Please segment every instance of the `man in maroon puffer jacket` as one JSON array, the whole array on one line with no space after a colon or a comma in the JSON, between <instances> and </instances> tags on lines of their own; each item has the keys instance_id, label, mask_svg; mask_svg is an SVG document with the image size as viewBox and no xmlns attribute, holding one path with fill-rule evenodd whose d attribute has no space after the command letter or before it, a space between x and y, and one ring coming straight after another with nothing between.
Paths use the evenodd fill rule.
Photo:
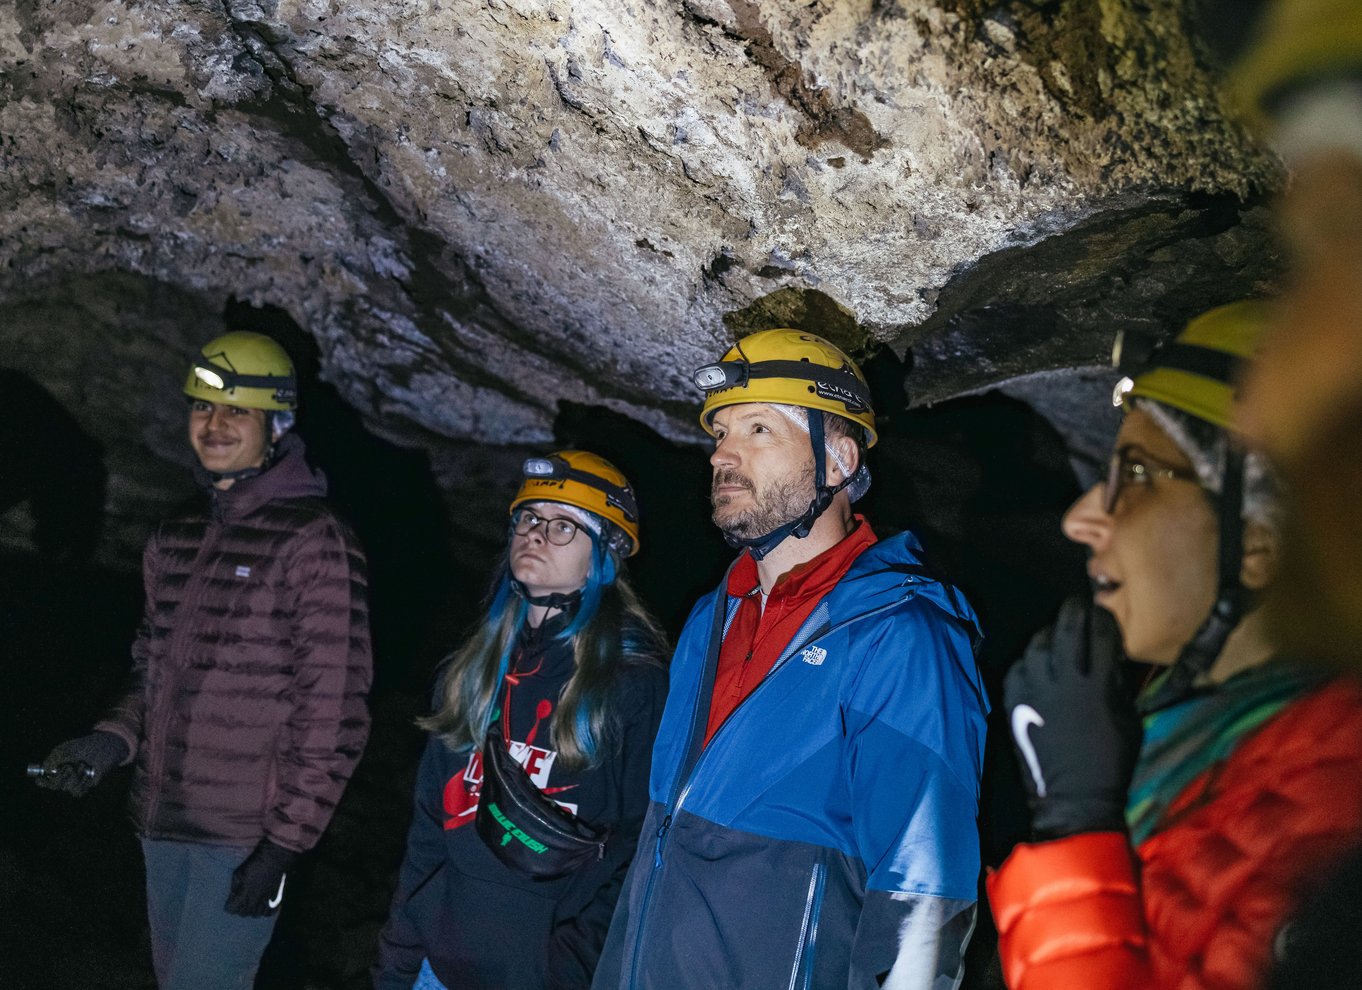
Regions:
<instances>
[{"instance_id":1,"label":"man in maroon puffer jacket","mask_svg":"<svg viewBox=\"0 0 1362 990\"><path fill-rule=\"evenodd\" d=\"M45 784L80 796L117 765L136 760L129 805L146 855L148 902L156 977L162 990L250 988L283 899L286 875L297 855L313 847L325 828L366 742L369 720L365 702L371 671L364 557L353 535L325 504L326 480L306 463L302 439L289 432L297 402L293 366L279 344L259 334L230 333L207 344L188 375L189 436L209 498L205 509L162 522L144 551L145 617L133 650L132 686L89 735L60 744L47 758Z\"/></svg>"}]
</instances>

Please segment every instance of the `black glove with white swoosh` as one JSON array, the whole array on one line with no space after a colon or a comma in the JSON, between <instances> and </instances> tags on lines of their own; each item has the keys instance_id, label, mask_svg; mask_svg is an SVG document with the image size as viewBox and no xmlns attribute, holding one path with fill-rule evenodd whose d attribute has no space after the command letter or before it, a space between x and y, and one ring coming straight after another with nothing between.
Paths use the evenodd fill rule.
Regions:
<instances>
[{"instance_id":1,"label":"black glove with white swoosh","mask_svg":"<svg viewBox=\"0 0 1362 990\"><path fill-rule=\"evenodd\" d=\"M246 917L262 917L275 913L282 901L287 872L297 858L297 854L278 846L266 839L261 839L255 848L237 868L231 877L229 895L225 904L226 913Z\"/></svg>"},{"instance_id":2,"label":"black glove with white swoosh","mask_svg":"<svg viewBox=\"0 0 1362 990\"><path fill-rule=\"evenodd\" d=\"M1117 626L1109 613L1092 605L1090 599L1074 597L1063 603L1055 625L1037 633L1004 680L1004 701L1032 813L1032 829L1036 839L1053 839L1085 832L1123 830L1127 795L1141 741L1141 724L1125 681L1125 666Z\"/></svg>"}]
</instances>

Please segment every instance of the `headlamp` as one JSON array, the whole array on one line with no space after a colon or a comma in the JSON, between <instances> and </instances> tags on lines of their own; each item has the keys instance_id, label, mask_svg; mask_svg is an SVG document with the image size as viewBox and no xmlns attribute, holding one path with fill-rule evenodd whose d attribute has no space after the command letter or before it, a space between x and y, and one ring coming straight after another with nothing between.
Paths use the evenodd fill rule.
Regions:
<instances>
[{"instance_id":1,"label":"headlamp","mask_svg":"<svg viewBox=\"0 0 1362 990\"><path fill-rule=\"evenodd\" d=\"M223 378L217 372L197 364L193 368L193 372L196 378L212 389L225 390L225 386Z\"/></svg>"},{"instance_id":2,"label":"headlamp","mask_svg":"<svg viewBox=\"0 0 1362 990\"><path fill-rule=\"evenodd\" d=\"M1130 391L1133 379L1157 368L1165 368L1200 376L1220 383L1231 384L1236 380L1244 362L1233 355L1213 348L1176 341L1163 343L1154 335L1142 331L1124 330L1117 334L1112 349L1112 365L1126 376L1117 386L1121 396Z\"/></svg>"},{"instance_id":3,"label":"headlamp","mask_svg":"<svg viewBox=\"0 0 1362 990\"><path fill-rule=\"evenodd\" d=\"M704 366L693 373L693 382L706 393L737 387L747 386L752 380L786 378L810 383L810 391L823 398L841 402L851 414L871 409L870 395L866 385L847 368L831 368L806 361L768 360L756 362L733 361Z\"/></svg>"},{"instance_id":4,"label":"headlamp","mask_svg":"<svg viewBox=\"0 0 1362 990\"><path fill-rule=\"evenodd\" d=\"M552 478L555 474L555 466L553 461L547 458L531 458L523 461L522 472L526 477L543 478Z\"/></svg>"},{"instance_id":5,"label":"headlamp","mask_svg":"<svg viewBox=\"0 0 1362 990\"><path fill-rule=\"evenodd\" d=\"M638 519L638 513L636 501L631 490L614 484L595 474L572 467L566 460L556 457L542 458L528 458L522 464L522 472L525 477L541 481L556 481L560 483L574 481L591 487L603 493L608 505L618 508L630 522Z\"/></svg>"},{"instance_id":6,"label":"headlamp","mask_svg":"<svg viewBox=\"0 0 1362 990\"><path fill-rule=\"evenodd\" d=\"M1123 406L1126 395L1130 393L1134 387L1134 380L1128 376L1124 376L1116 384L1113 390L1112 401L1113 406L1119 408Z\"/></svg>"},{"instance_id":7,"label":"headlamp","mask_svg":"<svg viewBox=\"0 0 1362 990\"><path fill-rule=\"evenodd\" d=\"M226 385L222 383L222 376L213 370L196 364L193 368L193 377L205 384L210 388L225 389Z\"/></svg>"},{"instance_id":8,"label":"headlamp","mask_svg":"<svg viewBox=\"0 0 1362 990\"><path fill-rule=\"evenodd\" d=\"M241 374L216 365L208 365L196 360L192 369L195 378L210 388L223 391L239 388L254 388L271 389L275 391L275 396L282 401L291 401L296 399L296 389L294 380L291 376L255 375Z\"/></svg>"},{"instance_id":9,"label":"headlamp","mask_svg":"<svg viewBox=\"0 0 1362 990\"><path fill-rule=\"evenodd\" d=\"M1144 331L1127 329L1118 332L1113 343L1111 361L1112 367L1120 370L1132 378L1157 363L1155 359L1161 350L1158 339L1155 335Z\"/></svg>"},{"instance_id":10,"label":"headlamp","mask_svg":"<svg viewBox=\"0 0 1362 990\"><path fill-rule=\"evenodd\" d=\"M745 362L724 362L703 367L693 372L693 382L703 391L708 392L745 385L748 379L749 365Z\"/></svg>"}]
</instances>

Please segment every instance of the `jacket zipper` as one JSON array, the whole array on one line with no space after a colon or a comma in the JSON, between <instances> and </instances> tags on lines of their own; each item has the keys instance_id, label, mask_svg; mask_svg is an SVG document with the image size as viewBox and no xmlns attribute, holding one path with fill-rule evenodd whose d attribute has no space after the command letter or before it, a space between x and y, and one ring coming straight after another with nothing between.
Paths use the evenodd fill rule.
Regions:
<instances>
[{"instance_id":1,"label":"jacket zipper","mask_svg":"<svg viewBox=\"0 0 1362 990\"><path fill-rule=\"evenodd\" d=\"M812 868L804 913L788 986L789 990L808 990L812 972L812 962L825 877L825 865L817 862ZM800 979L801 968L805 970L803 980ZM807 956L808 966L803 966Z\"/></svg>"},{"instance_id":2,"label":"jacket zipper","mask_svg":"<svg viewBox=\"0 0 1362 990\"><path fill-rule=\"evenodd\" d=\"M654 862L647 879L640 905L632 956L629 990L636 988L642 938L636 937L642 934L657 872L663 864L663 847L673 819L680 810L693 784L700 766L714 742L739 711L772 679L773 675L815 638L824 637L900 604L895 601L855 616L822 632L820 637L812 637L787 649L752 691L720 724L710 738L710 743L703 748L668 805L662 822L656 833ZM728 609L726 593L723 608Z\"/></svg>"},{"instance_id":3,"label":"jacket zipper","mask_svg":"<svg viewBox=\"0 0 1362 990\"><path fill-rule=\"evenodd\" d=\"M153 723L147 727L146 736L149 755L148 768L149 795L146 804L145 827L148 833L152 833L163 781L164 738L174 706L174 695L170 688L174 678L179 678L181 647L189 636L188 625L203 594L206 579L202 571L202 564L215 545L218 523L210 516L203 533L203 540L191 566L191 578L186 587L186 594L177 607L172 622L180 618L182 612L186 620L177 624L177 628L166 647L164 670L168 679L159 689L164 701Z\"/></svg>"}]
</instances>

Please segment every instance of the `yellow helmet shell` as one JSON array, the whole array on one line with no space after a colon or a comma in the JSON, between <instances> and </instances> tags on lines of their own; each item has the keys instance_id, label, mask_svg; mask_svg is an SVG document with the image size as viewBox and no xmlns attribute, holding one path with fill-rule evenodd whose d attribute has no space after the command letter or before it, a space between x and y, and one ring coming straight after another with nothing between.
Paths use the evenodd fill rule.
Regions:
<instances>
[{"instance_id":1,"label":"yellow helmet shell","mask_svg":"<svg viewBox=\"0 0 1362 990\"><path fill-rule=\"evenodd\" d=\"M553 502L568 505L591 513L605 521L624 537L624 542L610 541L626 558L637 553L640 545L638 514L633 490L624 474L603 457L586 451L561 450L540 458L531 458L525 462L524 478L510 506L511 513L526 502Z\"/></svg>"},{"instance_id":2,"label":"yellow helmet shell","mask_svg":"<svg viewBox=\"0 0 1362 990\"><path fill-rule=\"evenodd\" d=\"M865 430L867 447L873 447L877 441L874 413L868 400L869 390L863 374L854 361L838 348L821 337L796 329L780 328L756 332L744 338L726 352L721 362L742 362L754 369L765 362L801 362L810 365L809 375L802 377L752 377L741 384L708 391L700 416L701 425L710 436L714 435L713 416L720 408L747 403L767 403L791 405L832 413L854 422ZM859 381L864 400L850 396L833 382L818 380L819 367L849 374Z\"/></svg>"},{"instance_id":3,"label":"yellow helmet shell","mask_svg":"<svg viewBox=\"0 0 1362 990\"><path fill-rule=\"evenodd\" d=\"M1213 376L1204 372L1159 364L1159 357L1156 351L1150 368L1137 375L1124 397L1127 404L1131 398L1147 398L1181 410L1227 430L1231 423L1235 384L1232 374ZM1192 319L1174 343L1224 356L1229 367L1252 359L1268 322L1270 305L1260 300L1245 300L1216 308Z\"/></svg>"},{"instance_id":4,"label":"yellow helmet shell","mask_svg":"<svg viewBox=\"0 0 1362 990\"><path fill-rule=\"evenodd\" d=\"M270 337L258 333L238 331L217 337L203 346L200 357L190 368L183 390L192 399L243 407L275 411L297 409L297 389L293 364L284 349Z\"/></svg>"},{"instance_id":5,"label":"yellow helmet shell","mask_svg":"<svg viewBox=\"0 0 1362 990\"><path fill-rule=\"evenodd\" d=\"M1236 67L1231 80L1232 91L1238 107L1260 123L1270 115L1272 99L1297 86L1356 73L1362 68L1362 5L1355 0L1272 0L1260 19L1253 42Z\"/></svg>"}]
</instances>

